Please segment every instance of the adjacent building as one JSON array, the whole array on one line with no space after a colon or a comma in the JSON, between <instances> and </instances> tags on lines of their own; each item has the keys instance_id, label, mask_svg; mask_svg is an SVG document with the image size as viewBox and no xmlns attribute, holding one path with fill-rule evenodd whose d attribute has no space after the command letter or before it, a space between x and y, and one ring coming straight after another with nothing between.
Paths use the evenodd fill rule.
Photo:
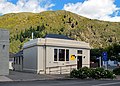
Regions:
<instances>
[{"instance_id":1,"label":"adjacent building","mask_svg":"<svg viewBox=\"0 0 120 86\"><path fill-rule=\"evenodd\" d=\"M21 50L15 54L14 55L14 60L12 68L13 66L13 70L19 71L23 71L23 50Z\"/></svg>"},{"instance_id":2,"label":"adjacent building","mask_svg":"<svg viewBox=\"0 0 120 86\"><path fill-rule=\"evenodd\" d=\"M9 31L1 29L0 30L0 75L8 75L9 73Z\"/></svg>"},{"instance_id":3,"label":"adjacent building","mask_svg":"<svg viewBox=\"0 0 120 86\"><path fill-rule=\"evenodd\" d=\"M23 58L21 55L21 59L17 57L16 59L20 59L18 60L17 61L22 64L19 64L22 68L16 70L21 70L25 71L32 72L40 74L61 74L70 73L71 70L86 66L86 67L90 67L90 48L89 43L78 41L74 40L62 35L50 34L48 35L44 37L46 38L39 38L31 40L24 44L23 49ZM19 62L19 61L23 61L21 62Z\"/></svg>"}]
</instances>

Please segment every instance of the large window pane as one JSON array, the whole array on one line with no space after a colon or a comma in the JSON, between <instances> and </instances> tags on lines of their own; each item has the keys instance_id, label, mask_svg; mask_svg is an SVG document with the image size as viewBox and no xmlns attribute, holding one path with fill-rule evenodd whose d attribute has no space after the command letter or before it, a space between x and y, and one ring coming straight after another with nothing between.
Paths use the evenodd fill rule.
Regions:
<instances>
[{"instance_id":1,"label":"large window pane","mask_svg":"<svg viewBox=\"0 0 120 86\"><path fill-rule=\"evenodd\" d=\"M69 61L69 50L66 50L66 61Z\"/></svg>"},{"instance_id":2,"label":"large window pane","mask_svg":"<svg viewBox=\"0 0 120 86\"><path fill-rule=\"evenodd\" d=\"M65 61L65 50L63 49L59 49L59 61Z\"/></svg>"},{"instance_id":3,"label":"large window pane","mask_svg":"<svg viewBox=\"0 0 120 86\"><path fill-rule=\"evenodd\" d=\"M54 61L57 61L57 49L54 49Z\"/></svg>"}]
</instances>

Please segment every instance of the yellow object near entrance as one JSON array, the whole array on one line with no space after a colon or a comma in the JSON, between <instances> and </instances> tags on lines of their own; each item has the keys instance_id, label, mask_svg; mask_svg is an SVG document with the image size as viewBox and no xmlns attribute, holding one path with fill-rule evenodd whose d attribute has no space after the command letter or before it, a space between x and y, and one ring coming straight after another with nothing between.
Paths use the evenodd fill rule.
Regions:
<instances>
[{"instance_id":1,"label":"yellow object near entrance","mask_svg":"<svg viewBox=\"0 0 120 86\"><path fill-rule=\"evenodd\" d=\"M70 58L70 60L75 60L75 55L71 55Z\"/></svg>"}]
</instances>

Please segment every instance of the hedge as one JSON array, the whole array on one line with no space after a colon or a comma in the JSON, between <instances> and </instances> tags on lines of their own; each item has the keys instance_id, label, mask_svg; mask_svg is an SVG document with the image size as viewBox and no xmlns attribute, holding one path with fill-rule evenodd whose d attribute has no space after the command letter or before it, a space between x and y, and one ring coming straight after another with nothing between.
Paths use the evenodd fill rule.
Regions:
<instances>
[{"instance_id":1,"label":"hedge","mask_svg":"<svg viewBox=\"0 0 120 86\"><path fill-rule=\"evenodd\" d=\"M119 75L120 75L120 68L115 68L113 71L114 74Z\"/></svg>"},{"instance_id":2,"label":"hedge","mask_svg":"<svg viewBox=\"0 0 120 86\"><path fill-rule=\"evenodd\" d=\"M106 70L102 68L94 68L96 69L84 67L76 70L75 68L74 70L70 72L70 77L73 78L87 79L97 79L108 78L112 79L115 78L115 74L112 73L114 72L107 70Z\"/></svg>"}]
</instances>

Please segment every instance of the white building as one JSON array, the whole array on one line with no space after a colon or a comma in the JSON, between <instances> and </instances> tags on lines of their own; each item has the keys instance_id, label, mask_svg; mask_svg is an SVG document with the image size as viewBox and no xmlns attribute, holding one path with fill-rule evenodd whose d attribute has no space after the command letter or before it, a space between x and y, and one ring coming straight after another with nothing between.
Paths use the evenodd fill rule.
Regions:
<instances>
[{"instance_id":1,"label":"white building","mask_svg":"<svg viewBox=\"0 0 120 86\"><path fill-rule=\"evenodd\" d=\"M9 73L9 31L1 29L0 30L0 75L8 75Z\"/></svg>"},{"instance_id":2,"label":"white building","mask_svg":"<svg viewBox=\"0 0 120 86\"><path fill-rule=\"evenodd\" d=\"M39 38L31 40L24 44L23 49L23 71L27 71L42 74L61 74L70 73L71 70L75 68L75 69L78 68L86 66L86 67L90 67L90 47L88 43L78 41L74 40L71 39L65 36L61 35L49 34L51 35L48 35L44 38Z\"/></svg>"},{"instance_id":3,"label":"white building","mask_svg":"<svg viewBox=\"0 0 120 86\"><path fill-rule=\"evenodd\" d=\"M13 62L14 62L12 58L9 58L9 70L13 70Z\"/></svg>"}]
</instances>

